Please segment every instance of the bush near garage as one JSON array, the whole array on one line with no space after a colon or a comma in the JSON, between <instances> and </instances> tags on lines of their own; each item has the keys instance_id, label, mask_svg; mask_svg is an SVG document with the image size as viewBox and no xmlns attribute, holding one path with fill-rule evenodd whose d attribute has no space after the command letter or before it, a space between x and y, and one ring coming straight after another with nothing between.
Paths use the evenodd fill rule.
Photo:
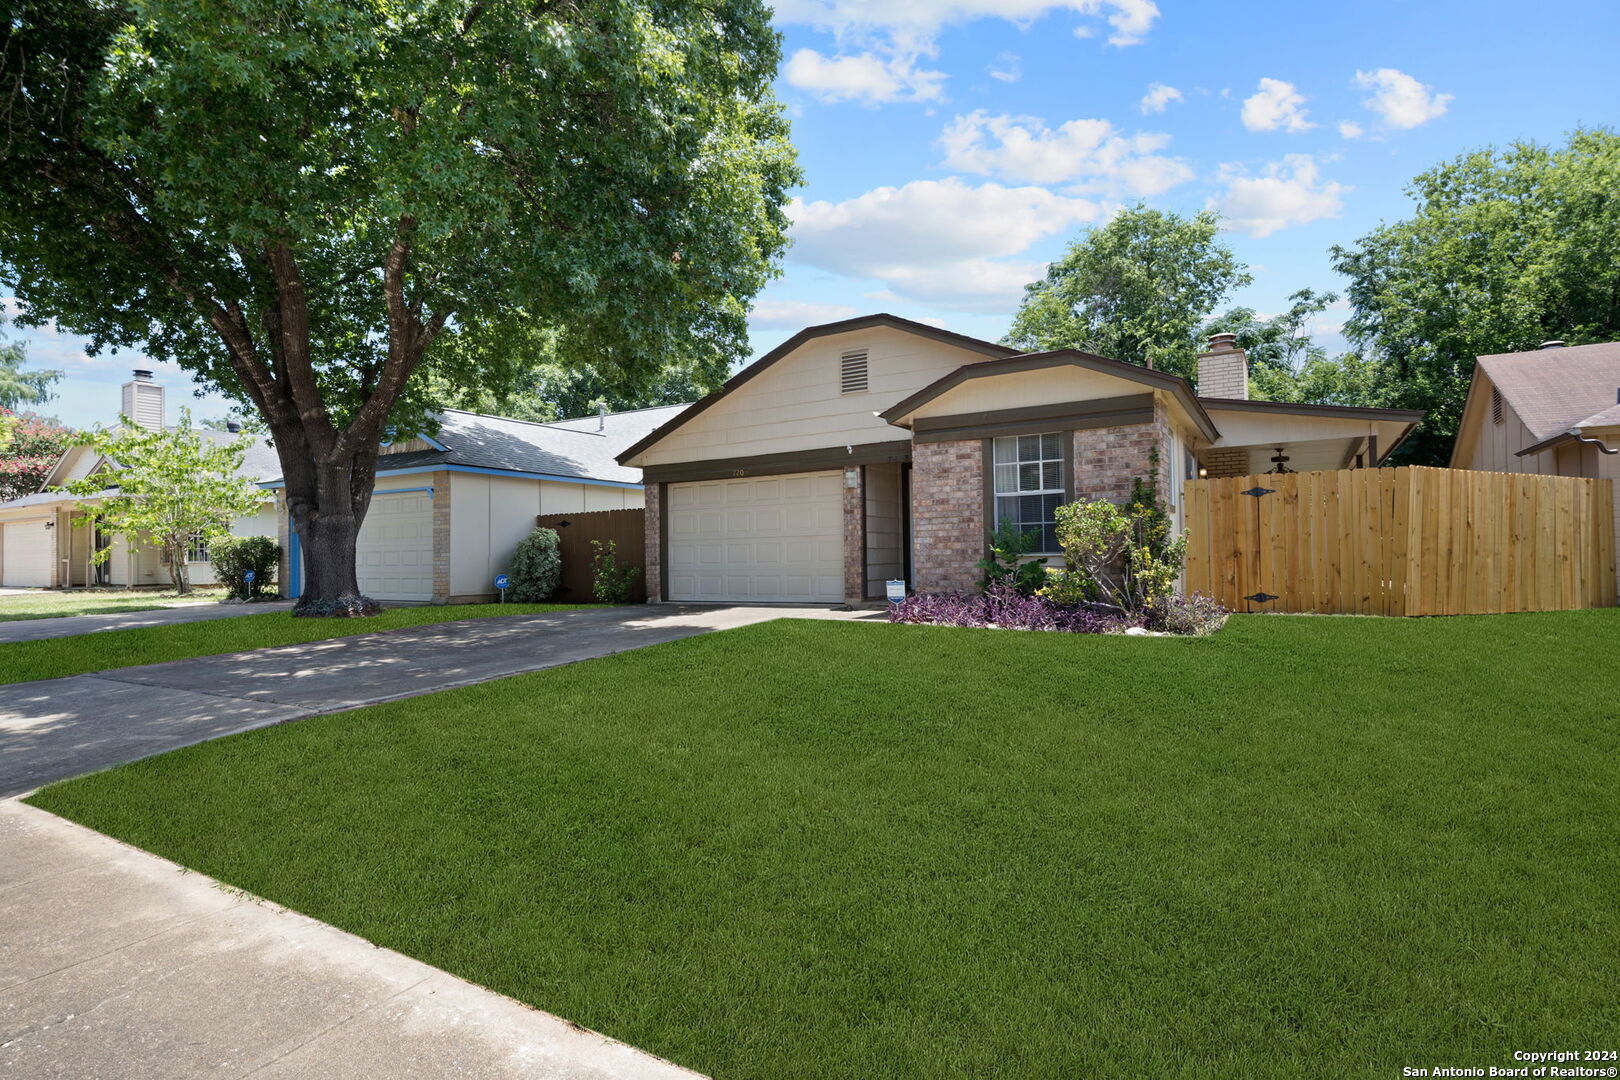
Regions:
<instances>
[{"instance_id":1,"label":"bush near garage","mask_svg":"<svg viewBox=\"0 0 1620 1080\"><path fill-rule=\"evenodd\" d=\"M227 599L245 601L268 598L274 595L273 586L280 559L280 550L276 539L268 536L232 537L215 538L209 545L209 556L217 580L226 587ZM253 571L253 580L249 582L246 575Z\"/></svg>"},{"instance_id":2,"label":"bush near garage","mask_svg":"<svg viewBox=\"0 0 1620 1080\"><path fill-rule=\"evenodd\" d=\"M549 599L557 590L561 575L560 540L555 530L541 527L534 530L518 544L513 556L509 573L508 601L519 603L538 603Z\"/></svg>"}]
</instances>

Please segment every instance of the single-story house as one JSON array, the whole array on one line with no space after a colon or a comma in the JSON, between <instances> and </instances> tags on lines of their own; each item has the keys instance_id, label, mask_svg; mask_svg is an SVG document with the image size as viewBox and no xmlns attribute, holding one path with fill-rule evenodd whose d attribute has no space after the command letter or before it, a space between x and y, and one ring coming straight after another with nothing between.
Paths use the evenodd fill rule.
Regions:
<instances>
[{"instance_id":1,"label":"single-story house","mask_svg":"<svg viewBox=\"0 0 1620 1080\"><path fill-rule=\"evenodd\" d=\"M1008 521L1040 532L1046 554L1057 554L1052 511L1077 498L1128 499L1134 477L1149 478L1179 525L1184 484L1191 477L1377 466L1422 417L1415 411L1285 404L1248 399L1247 357L1231 335L1217 335L1199 359L1199 391L1175 375L1074 350L1030 353L882 313L805 329L734 376L722 388L637 438L617 459L640 472L646 488L647 586L652 600L738 602L852 602L883 597L887 580L903 579L912 590L930 592L972 588L991 528Z\"/></svg>"},{"instance_id":2,"label":"single-story house","mask_svg":"<svg viewBox=\"0 0 1620 1080\"><path fill-rule=\"evenodd\" d=\"M1569 347L1560 341L1548 341L1535 350L1478 356L1450 462L1451 467L1484 471L1541 474L1607 479L1615 484L1615 530L1620 537L1620 341Z\"/></svg>"},{"instance_id":3,"label":"single-story house","mask_svg":"<svg viewBox=\"0 0 1620 1080\"><path fill-rule=\"evenodd\" d=\"M437 414L438 432L385 445L377 468L375 493L357 539L358 583L363 593L378 600L458 603L496 600L495 576L507 570L516 544L534 529L538 515L637 508L644 504L640 470L620 465L615 458L627 447L687 408L679 404L540 424L449 409ZM301 590L302 556L275 479L265 486L276 491L284 591L295 598Z\"/></svg>"},{"instance_id":4,"label":"single-story house","mask_svg":"<svg viewBox=\"0 0 1620 1080\"><path fill-rule=\"evenodd\" d=\"M162 586L171 582L166 553L155 547L131 548L124 537L113 537L93 527L74 525L98 504L97 498L72 495L50 489L114 467L103 455L88 447L69 447L45 479L39 492L0 504L0 586L17 587ZM121 414L143 426L156 429L166 425L164 390L148 370L136 370L132 379L121 387ZM257 437L248 443L239 475L255 483L280 474L280 465L272 445ZM269 494L258 512L234 519L229 530L234 536L276 535L276 517L274 499ZM193 584L215 583L206 544L199 541L188 551L189 577ZM241 438L237 432L202 430L203 437L221 441ZM105 562L94 562L96 552L111 548Z\"/></svg>"}]
</instances>

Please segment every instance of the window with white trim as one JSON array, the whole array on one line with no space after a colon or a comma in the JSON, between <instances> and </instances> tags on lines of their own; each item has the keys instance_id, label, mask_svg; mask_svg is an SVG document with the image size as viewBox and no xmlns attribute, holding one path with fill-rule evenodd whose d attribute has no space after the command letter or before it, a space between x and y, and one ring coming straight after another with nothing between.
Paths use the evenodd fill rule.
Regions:
<instances>
[{"instance_id":1,"label":"window with white trim","mask_svg":"<svg viewBox=\"0 0 1620 1080\"><path fill-rule=\"evenodd\" d=\"M1050 433L998 437L993 440L993 476L996 526L1012 523L1021 530L1040 533L1034 551L1043 554L1054 554L1060 551L1055 532L1055 509L1065 501L1064 470L1061 433Z\"/></svg>"},{"instance_id":2,"label":"window with white trim","mask_svg":"<svg viewBox=\"0 0 1620 1080\"><path fill-rule=\"evenodd\" d=\"M193 534L187 549L187 562L205 563L210 561L207 538L202 534Z\"/></svg>"}]
</instances>

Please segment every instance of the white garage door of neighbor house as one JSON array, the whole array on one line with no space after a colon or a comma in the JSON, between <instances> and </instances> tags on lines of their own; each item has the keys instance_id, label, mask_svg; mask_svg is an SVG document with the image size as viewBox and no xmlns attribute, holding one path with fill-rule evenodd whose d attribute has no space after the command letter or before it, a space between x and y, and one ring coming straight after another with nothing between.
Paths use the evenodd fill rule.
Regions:
<instances>
[{"instance_id":1,"label":"white garage door of neighbor house","mask_svg":"<svg viewBox=\"0 0 1620 1080\"><path fill-rule=\"evenodd\" d=\"M843 600L841 471L671 484L668 488L668 593L670 600L766 602L837 601Z\"/></svg>"},{"instance_id":2,"label":"white garage door of neighbor house","mask_svg":"<svg viewBox=\"0 0 1620 1080\"><path fill-rule=\"evenodd\" d=\"M427 601L432 599L433 569L433 521L431 492L390 494L379 492L373 498L357 539L357 569L358 583L363 594L379 600Z\"/></svg>"},{"instance_id":3,"label":"white garage door of neighbor house","mask_svg":"<svg viewBox=\"0 0 1620 1080\"><path fill-rule=\"evenodd\" d=\"M52 564L55 557L54 532L46 527L48 518L9 521L1 526L0 551L0 585L16 587L49 587L52 582Z\"/></svg>"}]
</instances>

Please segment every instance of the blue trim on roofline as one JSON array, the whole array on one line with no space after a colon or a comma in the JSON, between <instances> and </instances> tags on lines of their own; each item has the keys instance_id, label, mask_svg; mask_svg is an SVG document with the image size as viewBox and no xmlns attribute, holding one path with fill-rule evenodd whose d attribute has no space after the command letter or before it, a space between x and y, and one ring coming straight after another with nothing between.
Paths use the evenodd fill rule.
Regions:
<instances>
[{"instance_id":1,"label":"blue trim on roofline","mask_svg":"<svg viewBox=\"0 0 1620 1080\"><path fill-rule=\"evenodd\" d=\"M460 465L434 464L395 470L378 471L377 478L444 471L488 475L519 479L530 479L597 486L605 486L623 489L644 490L644 485L640 483L610 481L572 476L526 472ZM260 488L277 489L285 487L284 480L259 483Z\"/></svg>"},{"instance_id":2,"label":"blue trim on roofline","mask_svg":"<svg viewBox=\"0 0 1620 1080\"><path fill-rule=\"evenodd\" d=\"M389 494L410 493L427 493L432 494L435 489L431 486L425 486L421 487L401 488L373 488L373 496Z\"/></svg>"}]
</instances>

